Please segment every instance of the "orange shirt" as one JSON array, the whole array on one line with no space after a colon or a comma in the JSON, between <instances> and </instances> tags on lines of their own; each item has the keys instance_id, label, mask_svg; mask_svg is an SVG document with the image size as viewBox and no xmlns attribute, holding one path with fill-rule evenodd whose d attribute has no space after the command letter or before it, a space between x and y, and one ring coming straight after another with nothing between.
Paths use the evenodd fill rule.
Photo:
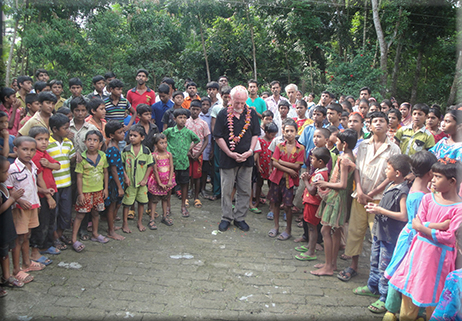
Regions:
<instances>
[{"instance_id":1,"label":"orange shirt","mask_svg":"<svg viewBox=\"0 0 462 321\"><path fill-rule=\"evenodd\" d=\"M101 119L101 126L98 125L95 120L94 121L92 114L85 119L86 122L95 126L102 134L105 140L107 140L107 138L105 132L105 128L107 121L103 119Z\"/></svg>"},{"instance_id":2,"label":"orange shirt","mask_svg":"<svg viewBox=\"0 0 462 321\"><path fill-rule=\"evenodd\" d=\"M192 98L188 95L184 100L183 105L182 103L182 107L189 110L190 106L192 100L195 99L201 100L199 95L195 94L197 95L193 98Z\"/></svg>"}]
</instances>

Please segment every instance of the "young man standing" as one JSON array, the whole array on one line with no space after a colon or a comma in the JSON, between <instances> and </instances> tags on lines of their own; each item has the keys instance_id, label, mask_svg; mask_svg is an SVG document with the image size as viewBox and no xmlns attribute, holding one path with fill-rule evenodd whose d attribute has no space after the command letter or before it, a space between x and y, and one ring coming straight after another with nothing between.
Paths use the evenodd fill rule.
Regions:
<instances>
[{"instance_id":1,"label":"young man standing","mask_svg":"<svg viewBox=\"0 0 462 321\"><path fill-rule=\"evenodd\" d=\"M21 107L24 108L26 107L25 98L27 94L31 92L32 86L32 78L27 76L20 76L17 78L17 82L19 87L19 91L16 92L16 97L21 103Z\"/></svg>"},{"instance_id":2,"label":"young man standing","mask_svg":"<svg viewBox=\"0 0 462 321\"><path fill-rule=\"evenodd\" d=\"M87 97L88 99L99 98L103 100L109 97L105 95L104 96L103 90L106 84L105 79L102 75L98 75L92 78L92 83L94 87L94 91L88 94Z\"/></svg>"},{"instance_id":3,"label":"young man standing","mask_svg":"<svg viewBox=\"0 0 462 321\"><path fill-rule=\"evenodd\" d=\"M124 123L124 120L127 115L126 113L129 112L133 114L127 126L125 126L125 130L128 130L134 122L135 118L137 117L137 113L128 100L122 96L122 92L124 84L118 79L114 79L107 85L110 95L104 102L106 106L106 121L115 120Z\"/></svg>"},{"instance_id":4,"label":"young man standing","mask_svg":"<svg viewBox=\"0 0 462 321\"><path fill-rule=\"evenodd\" d=\"M130 103L132 107L136 109L139 104L146 104L150 106L155 103L156 96L153 90L146 86L146 84L149 79L149 74L147 70L143 69L138 69L136 76L137 86L133 88L127 92L127 99Z\"/></svg>"},{"instance_id":5,"label":"young man standing","mask_svg":"<svg viewBox=\"0 0 462 321\"><path fill-rule=\"evenodd\" d=\"M82 81L78 78L71 78L69 81L69 88L71 92L71 97L66 100L63 104L63 107L71 108L70 107L71 100L77 97L83 97L87 102L90 100L82 95L83 85Z\"/></svg>"},{"instance_id":6,"label":"young man standing","mask_svg":"<svg viewBox=\"0 0 462 321\"><path fill-rule=\"evenodd\" d=\"M57 111L60 107L62 107L66 99L63 97L61 95L63 91L63 84L61 80L52 79L49 83L52 92L57 98L57 102L55 106L55 110Z\"/></svg>"},{"instance_id":7,"label":"young man standing","mask_svg":"<svg viewBox=\"0 0 462 321\"><path fill-rule=\"evenodd\" d=\"M162 120L165 112L174 106L174 103L169 98L170 87L166 84L160 84L158 88L158 93L160 101L155 103L151 105L152 113L152 118L155 122L160 131L164 128L164 124Z\"/></svg>"},{"instance_id":8,"label":"young man standing","mask_svg":"<svg viewBox=\"0 0 462 321\"><path fill-rule=\"evenodd\" d=\"M197 93L197 87L196 83L192 82L189 82L187 86L188 97L185 98L183 104L182 103L183 108L188 109L189 109L191 101L195 99L196 99L200 100L200 96Z\"/></svg>"},{"instance_id":9,"label":"young man standing","mask_svg":"<svg viewBox=\"0 0 462 321\"><path fill-rule=\"evenodd\" d=\"M249 96L247 100L246 99L246 104L253 109L254 109L259 119L259 124L261 124L262 114L263 112L267 110L267 108L266 104L264 100L258 96L258 84L256 80L252 79L248 81L248 86Z\"/></svg>"},{"instance_id":10,"label":"young man standing","mask_svg":"<svg viewBox=\"0 0 462 321\"><path fill-rule=\"evenodd\" d=\"M273 95L265 99L266 104L267 106L267 110L273 111L274 117L272 118L276 118L279 112L278 110L279 102L283 100L288 101L288 99L280 95L281 89L281 87L280 82L275 80L270 83L271 91Z\"/></svg>"}]
</instances>

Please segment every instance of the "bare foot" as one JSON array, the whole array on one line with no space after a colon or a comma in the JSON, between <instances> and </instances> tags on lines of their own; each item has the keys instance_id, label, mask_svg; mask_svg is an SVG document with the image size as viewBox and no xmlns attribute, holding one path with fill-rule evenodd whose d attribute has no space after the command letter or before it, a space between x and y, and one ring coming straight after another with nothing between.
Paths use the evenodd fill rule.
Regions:
<instances>
[{"instance_id":1,"label":"bare foot","mask_svg":"<svg viewBox=\"0 0 462 321\"><path fill-rule=\"evenodd\" d=\"M302 237L304 236L294 239L294 242L298 243L301 242L306 242L306 240Z\"/></svg>"},{"instance_id":2,"label":"bare foot","mask_svg":"<svg viewBox=\"0 0 462 321\"><path fill-rule=\"evenodd\" d=\"M141 224L138 224L137 226L140 232L144 232L146 229L146 227Z\"/></svg>"},{"instance_id":3,"label":"bare foot","mask_svg":"<svg viewBox=\"0 0 462 321\"><path fill-rule=\"evenodd\" d=\"M317 243L316 246L316 251L323 251L324 250L322 245Z\"/></svg>"},{"instance_id":4,"label":"bare foot","mask_svg":"<svg viewBox=\"0 0 462 321\"><path fill-rule=\"evenodd\" d=\"M320 264L316 264L314 267L314 268L319 269L323 269L325 265L326 264L321 263ZM334 271L338 271L337 267L336 266L332 266L332 270Z\"/></svg>"},{"instance_id":5,"label":"bare foot","mask_svg":"<svg viewBox=\"0 0 462 321\"><path fill-rule=\"evenodd\" d=\"M120 240L120 241L125 239L126 238L114 232L111 233L109 233L108 232L107 237L115 240Z\"/></svg>"},{"instance_id":6,"label":"bare foot","mask_svg":"<svg viewBox=\"0 0 462 321\"><path fill-rule=\"evenodd\" d=\"M312 275L321 276L331 276L333 275L333 271L325 269L326 268L322 268L314 271L310 271L310 272Z\"/></svg>"},{"instance_id":7,"label":"bare foot","mask_svg":"<svg viewBox=\"0 0 462 321\"><path fill-rule=\"evenodd\" d=\"M126 225L122 226L122 231L125 233L131 233L131 231L128 226L129 225L124 226Z\"/></svg>"},{"instance_id":8,"label":"bare foot","mask_svg":"<svg viewBox=\"0 0 462 321\"><path fill-rule=\"evenodd\" d=\"M122 227L118 226L115 226L114 229L114 231L120 230Z\"/></svg>"}]
</instances>

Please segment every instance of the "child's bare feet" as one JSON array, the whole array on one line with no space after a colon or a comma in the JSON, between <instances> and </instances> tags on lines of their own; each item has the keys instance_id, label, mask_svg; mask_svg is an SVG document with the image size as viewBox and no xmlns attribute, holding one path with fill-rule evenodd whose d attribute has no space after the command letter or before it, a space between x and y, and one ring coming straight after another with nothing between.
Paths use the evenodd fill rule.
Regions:
<instances>
[{"instance_id":1,"label":"child's bare feet","mask_svg":"<svg viewBox=\"0 0 462 321\"><path fill-rule=\"evenodd\" d=\"M294 242L298 243L301 242L307 242L305 238L302 236L301 237L294 239Z\"/></svg>"},{"instance_id":2,"label":"child's bare feet","mask_svg":"<svg viewBox=\"0 0 462 321\"><path fill-rule=\"evenodd\" d=\"M140 232L144 232L146 229L147 228L140 223L138 223L137 226Z\"/></svg>"},{"instance_id":3,"label":"child's bare feet","mask_svg":"<svg viewBox=\"0 0 462 321\"><path fill-rule=\"evenodd\" d=\"M119 230L123 228L119 226L118 226L114 226L114 231L118 231Z\"/></svg>"},{"instance_id":4,"label":"child's bare feet","mask_svg":"<svg viewBox=\"0 0 462 321\"><path fill-rule=\"evenodd\" d=\"M126 238L114 232L111 233L108 231L107 237L115 240L120 240L120 241L125 239ZM119 228L120 230L120 227Z\"/></svg>"},{"instance_id":5,"label":"child's bare feet","mask_svg":"<svg viewBox=\"0 0 462 321\"><path fill-rule=\"evenodd\" d=\"M324 263L322 263L314 265L314 268L319 269L323 269L325 265ZM332 266L332 270L335 271L337 271L337 269L338 271L337 266Z\"/></svg>"},{"instance_id":6,"label":"child's bare feet","mask_svg":"<svg viewBox=\"0 0 462 321\"><path fill-rule=\"evenodd\" d=\"M316 246L316 251L323 251L324 249L322 245L317 243Z\"/></svg>"},{"instance_id":7,"label":"child's bare feet","mask_svg":"<svg viewBox=\"0 0 462 321\"><path fill-rule=\"evenodd\" d=\"M128 226L128 223L126 226L125 223L122 227L122 231L125 233L131 233L131 231Z\"/></svg>"},{"instance_id":8,"label":"child's bare feet","mask_svg":"<svg viewBox=\"0 0 462 321\"><path fill-rule=\"evenodd\" d=\"M331 269L327 269L324 267L314 271L310 271L310 272L312 275L321 276L332 276L334 271Z\"/></svg>"}]
</instances>

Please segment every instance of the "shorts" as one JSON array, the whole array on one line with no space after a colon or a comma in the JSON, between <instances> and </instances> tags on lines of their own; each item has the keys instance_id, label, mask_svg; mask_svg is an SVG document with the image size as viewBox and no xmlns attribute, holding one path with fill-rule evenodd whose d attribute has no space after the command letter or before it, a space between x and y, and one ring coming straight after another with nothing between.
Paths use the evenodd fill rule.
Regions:
<instances>
[{"instance_id":1,"label":"shorts","mask_svg":"<svg viewBox=\"0 0 462 321\"><path fill-rule=\"evenodd\" d=\"M286 187L285 178L281 178L279 185L273 182L271 182L270 188L268 193L270 201L277 204L281 204L281 202L284 206L288 206L292 207L292 205L294 194L294 189L293 187L289 188Z\"/></svg>"},{"instance_id":2,"label":"shorts","mask_svg":"<svg viewBox=\"0 0 462 321\"><path fill-rule=\"evenodd\" d=\"M317 205L306 203L304 205L303 217L304 221L314 226L316 226L320 223L321 219L321 218L316 217L316 214L319 207L319 204Z\"/></svg>"},{"instance_id":3,"label":"shorts","mask_svg":"<svg viewBox=\"0 0 462 321\"><path fill-rule=\"evenodd\" d=\"M212 167L210 161L208 160L204 160L202 166L202 176L207 175L211 175L212 171Z\"/></svg>"},{"instance_id":4,"label":"shorts","mask_svg":"<svg viewBox=\"0 0 462 321\"><path fill-rule=\"evenodd\" d=\"M38 212L39 208L35 208L30 210L25 210L17 208L14 208L12 212L13 214L13 219L17 234L20 235L27 234L30 228L31 229L39 226Z\"/></svg>"},{"instance_id":5,"label":"shorts","mask_svg":"<svg viewBox=\"0 0 462 321\"><path fill-rule=\"evenodd\" d=\"M201 154L197 160L195 160L189 159L190 163L189 172L190 177L194 178L192 179L197 179L202 177L202 171L203 157Z\"/></svg>"},{"instance_id":6,"label":"shorts","mask_svg":"<svg viewBox=\"0 0 462 321\"><path fill-rule=\"evenodd\" d=\"M104 211L105 207L104 205L103 190L95 192L83 193L84 199L84 204L82 205L75 204L75 209L77 213L90 213L93 209L99 212L100 212Z\"/></svg>"},{"instance_id":7,"label":"shorts","mask_svg":"<svg viewBox=\"0 0 462 321\"><path fill-rule=\"evenodd\" d=\"M190 170L189 168L185 170L175 170L175 175L176 183L179 185L184 184L188 184L189 182L190 174Z\"/></svg>"},{"instance_id":8,"label":"shorts","mask_svg":"<svg viewBox=\"0 0 462 321\"><path fill-rule=\"evenodd\" d=\"M122 204L127 207L132 206L135 202L135 201L139 203L140 204L147 204L148 202L148 195L147 197L148 190L147 186L142 186L136 187L132 186L128 186L125 190L124 199L123 197Z\"/></svg>"},{"instance_id":9,"label":"shorts","mask_svg":"<svg viewBox=\"0 0 462 321\"><path fill-rule=\"evenodd\" d=\"M16 240L13 240L5 244L1 244L0 249L0 259L6 257L10 256L9 255L10 250L12 250L15 248L16 244Z\"/></svg>"},{"instance_id":10,"label":"shorts","mask_svg":"<svg viewBox=\"0 0 462 321\"><path fill-rule=\"evenodd\" d=\"M149 194L149 199L152 203L156 203L156 204L162 201L167 201L169 195L154 195L150 193Z\"/></svg>"}]
</instances>

